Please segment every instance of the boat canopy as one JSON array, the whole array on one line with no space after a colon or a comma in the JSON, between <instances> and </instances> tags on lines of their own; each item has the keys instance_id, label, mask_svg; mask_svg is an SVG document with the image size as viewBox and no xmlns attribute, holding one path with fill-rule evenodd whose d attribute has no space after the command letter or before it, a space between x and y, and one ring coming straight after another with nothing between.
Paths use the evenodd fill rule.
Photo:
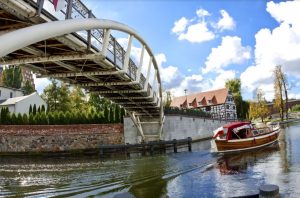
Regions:
<instances>
[{"instance_id":1,"label":"boat canopy","mask_svg":"<svg viewBox=\"0 0 300 198\"><path fill-rule=\"evenodd\" d=\"M232 139L232 135L233 133L238 131L244 128L248 128L252 127L251 123L249 122L232 122L234 123L227 124L222 127L225 129L227 129L227 134L226 138L227 140L231 140Z\"/></svg>"}]
</instances>

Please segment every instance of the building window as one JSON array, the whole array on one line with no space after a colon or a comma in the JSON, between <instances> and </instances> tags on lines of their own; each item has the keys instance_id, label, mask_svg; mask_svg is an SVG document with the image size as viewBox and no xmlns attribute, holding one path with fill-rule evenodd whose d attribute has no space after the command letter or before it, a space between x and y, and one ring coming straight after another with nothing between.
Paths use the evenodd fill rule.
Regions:
<instances>
[{"instance_id":1,"label":"building window","mask_svg":"<svg viewBox=\"0 0 300 198\"><path fill-rule=\"evenodd\" d=\"M234 111L235 110L235 106L233 106Z\"/></svg>"},{"instance_id":2,"label":"building window","mask_svg":"<svg viewBox=\"0 0 300 198\"><path fill-rule=\"evenodd\" d=\"M1 95L1 89L0 91L0 97Z\"/></svg>"},{"instance_id":3,"label":"building window","mask_svg":"<svg viewBox=\"0 0 300 198\"><path fill-rule=\"evenodd\" d=\"M229 109L229 105L226 105L226 109Z\"/></svg>"},{"instance_id":4,"label":"building window","mask_svg":"<svg viewBox=\"0 0 300 198\"><path fill-rule=\"evenodd\" d=\"M209 106L207 106L206 109L206 111L211 111L211 107Z\"/></svg>"},{"instance_id":5,"label":"building window","mask_svg":"<svg viewBox=\"0 0 300 198\"><path fill-rule=\"evenodd\" d=\"M199 106L202 106L202 103L200 102L198 102Z\"/></svg>"},{"instance_id":6,"label":"building window","mask_svg":"<svg viewBox=\"0 0 300 198\"><path fill-rule=\"evenodd\" d=\"M13 92L10 92L10 98L14 97L13 96Z\"/></svg>"},{"instance_id":7,"label":"building window","mask_svg":"<svg viewBox=\"0 0 300 198\"><path fill-rule=\"evenodd\" d=\"M181 103L180 107L182 108L183 106Z\"/></svg>"},{"instance_id":8,"label":"building window","mask_svg":"<svg viewBox=\"0 0 300 198\"><path fill-rule=\"evenodd\" d=\"M212 104L212 100L208 100L208 103L211 104Z\"/></svg>"},{"instance_id":9,"label":"building window","mask_svg":"<svg viewBox=\"0 0 300 198\"><path fill-rule=\"evenodd\" d=\"M192 106L192 103L189 103L189 106Z\"/></svg>"}]
</instances>

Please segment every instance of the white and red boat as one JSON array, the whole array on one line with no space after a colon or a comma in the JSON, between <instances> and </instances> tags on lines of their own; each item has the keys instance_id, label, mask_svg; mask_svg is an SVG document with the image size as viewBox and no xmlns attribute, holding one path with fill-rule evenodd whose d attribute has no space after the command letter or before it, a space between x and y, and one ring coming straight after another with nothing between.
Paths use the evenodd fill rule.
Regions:
<instances>
[{"instance_id":1,"label":"white and red boat","mask_svg":"<svg viewBox=\"0 0 300 198\"><path fill-rule=\"evenodd\" d=\"M279 125L274 126L272 125L268 126L266 125L260 126L256 126L249 122L232 122L234 123L227 124L221 127L214 131L214 134L212 142L212 152L224 153L229 152L241 151L259 148L265 146L269 145L277 141L280 131Z\"/></svg>"}]
</instances>

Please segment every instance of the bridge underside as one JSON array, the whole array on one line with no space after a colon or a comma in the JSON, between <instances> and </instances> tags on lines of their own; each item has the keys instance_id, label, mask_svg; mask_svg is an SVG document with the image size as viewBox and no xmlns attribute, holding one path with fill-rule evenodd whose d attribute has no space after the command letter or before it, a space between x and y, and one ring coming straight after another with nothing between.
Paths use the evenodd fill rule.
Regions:
<instances>
[{"instance_id":1,"label":"bridge underside","mask_svg":"<svg viewBox=\"0 0 300 198\"><path fill-rule=\"evenodd\" d=\"M40 41L12 52L4 56L0 60L0 65L20 65L28 67L37 73L37 77L49 77L61 80L68 83L79 86L91 92L96 92L103 97L107 98L114 102L123 106L130 114L136 125L142 129L141 124L148 118L157 118L157 122L162 124L162 107L161 94L159 93L160 85L160 80L154 79L154 84L149 84L150 68L145 78L141 71L142 64L138 67L130 57L130 49L125 51L119 43L105 30L98 30L100 47L93 45L93 37L91 37L93 30L88 30L84 36L77 33L72 33ZM20 4L21 0L0 2L0 36L19 29L43 23L58 20L44 9L41 14L37 14L38 5L29 0ZM105 47L105 53L102 52Z\"/></svg>"}]
</instances>

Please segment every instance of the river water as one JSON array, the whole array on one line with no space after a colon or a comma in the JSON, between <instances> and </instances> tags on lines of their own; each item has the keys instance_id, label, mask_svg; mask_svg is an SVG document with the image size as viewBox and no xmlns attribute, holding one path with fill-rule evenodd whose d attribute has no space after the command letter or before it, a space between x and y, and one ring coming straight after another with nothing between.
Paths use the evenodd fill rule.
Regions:
<instances>
[{"instance_id":1,"label":"river water","mask_svg":"<svg viewBox=\"0 0 300 198\"><path fill-rule=\"evenodd\" d=\"M128 192L137 197L211 197L227 197L248 195L257 193L260 185L265 184L275 184L280 186L280 192L284 193L286 197L300 197L300 122L286 127L282 130L279 143L254 152L241 153L228 155L218 155L210 153L210 142L206 141L193 144L193 152L182 151L176 154L172 153L149 156L136 156L101 159L97 157L65 158L58 158L0 157L0 197L113 197L118 194Z\"/></svg>"}]
</instances>

